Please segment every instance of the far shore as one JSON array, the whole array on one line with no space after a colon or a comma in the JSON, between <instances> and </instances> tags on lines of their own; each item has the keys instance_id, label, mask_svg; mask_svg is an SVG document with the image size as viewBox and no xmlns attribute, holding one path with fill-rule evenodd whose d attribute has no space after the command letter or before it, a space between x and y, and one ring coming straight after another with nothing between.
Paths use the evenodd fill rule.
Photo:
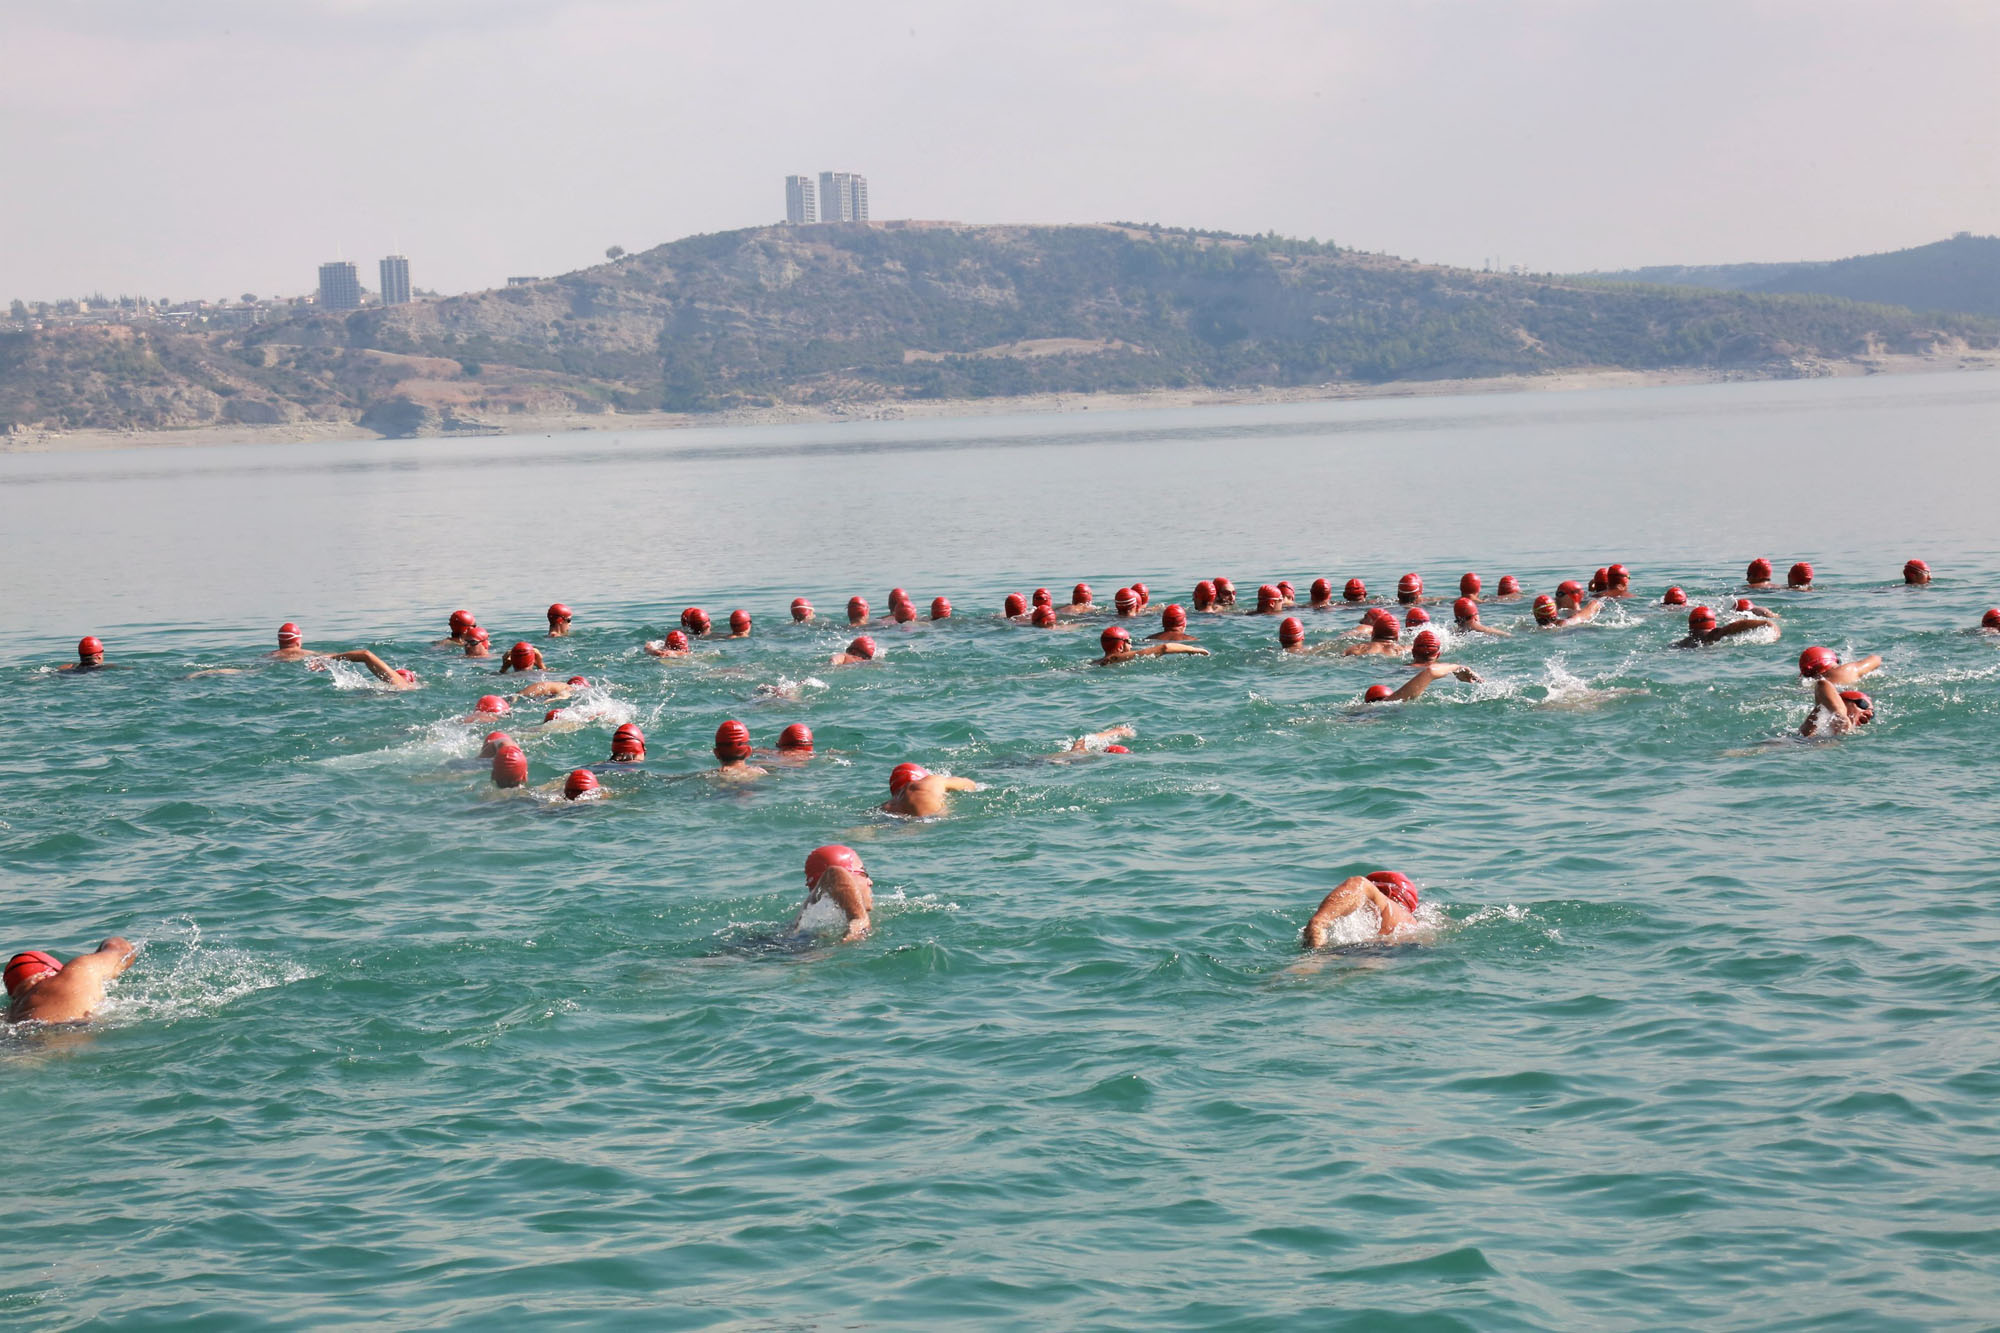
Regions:
<instances>
[{"instance_id":1,"label":"far shore","mask_svg":"<svg viewBox=\"0 0 2000 1333\"><path fill-rule=\"evenodd\" d=\"M1114 411L1502 393L1659 387L1792 378L1750 372L1695 369L1635 370L1604 368L1476 378L1236 389L1166 389L1129 393L1081 394L1052 393L975 399L859 401L816 405L778 405L701 414L659 412L515 414L481 420L484 429L423 438L548 435L577 432L615 432L854 421L897 420L1089 411ZM349 421L316 421L270 425L219 425L153 430L20 431L0 437L0 453L64 452L162 446L175 447L378 440L380 436ZM1850 378L1875 375L2000 370L2000 351L1959 350L1935 355L1890 355L1815 363L1808 378Z\"/></svg>"}]
</instances>

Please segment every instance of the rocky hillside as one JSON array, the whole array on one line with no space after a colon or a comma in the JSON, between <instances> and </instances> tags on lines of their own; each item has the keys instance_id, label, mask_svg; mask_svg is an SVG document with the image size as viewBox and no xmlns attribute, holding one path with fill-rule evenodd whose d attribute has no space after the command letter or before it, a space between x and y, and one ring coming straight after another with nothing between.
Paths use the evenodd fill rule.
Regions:
<instances>
[{"instance_id":1,"label":"rocky hillside","mask_svg":"<svg viewBox=\"0 0 2000 1333\"><path fill-rule=\"evenodd\" d=\"M1813 374L1828 360L2000 343L2000 325L1976 317L1932 316L1820 297L1651 288L1481 273L1428 266L1306 242L1127 226L1011 227L878 223L763 228L693 237L545 282L345 315L313 314L228 335L92 327L0 337L0 425L120 428L358 419L394 435L549 411L706 411L733 406L1185 387L1277 386L1501 375L1587 367L1703 367L1766 375Z\"/></svg>"},{"instance_id":2,"label":"rocky hillside","mask_svg":"<svg viewBox=\"0 0 2000 1333\"><path fill-rule=\"evenodd\" d=\"M1947 311L2000 319L2000 237L1962 234L1951 239L1909 249L1821 262L1652 267L1596 276L1602 280L1768 293L1805 293L1896 305L1920 311Z\"/></svg>"}]
</instances>

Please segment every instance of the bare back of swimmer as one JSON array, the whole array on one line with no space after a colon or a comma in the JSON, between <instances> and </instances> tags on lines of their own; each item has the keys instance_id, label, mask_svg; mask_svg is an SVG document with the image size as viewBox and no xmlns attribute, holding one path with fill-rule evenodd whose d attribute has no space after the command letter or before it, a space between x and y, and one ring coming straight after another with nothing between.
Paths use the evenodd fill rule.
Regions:
<instances>
[{"instance_id":1,"label":"bare back of swimmer","mask_svg":"<svg viewBox=\"0 0 2000 1333\"><path fill-rule=\"evenodd\" d=\"M45 955L18 955L7 965L8 1022L78 1023L88 1020L103 1001L108 984L132 965L137 947L121 936L107 938L96 951L78 956L55 970L45 970L54 960Z\"/></svg>"},{"instance_id":2,"label":"bare back of swimmer","mask_svg":"<svg viewBox=\"0 0 2000 1333\"><path fill-rule=\"evenodd\" d=\"M913 763L904 763L893 770L890 779L891 797L879 807L883 812L913 818L933 818L948 814L950 793L979 790L979 783L967 778L934 774Z\"/></svg>"}]
</instances>

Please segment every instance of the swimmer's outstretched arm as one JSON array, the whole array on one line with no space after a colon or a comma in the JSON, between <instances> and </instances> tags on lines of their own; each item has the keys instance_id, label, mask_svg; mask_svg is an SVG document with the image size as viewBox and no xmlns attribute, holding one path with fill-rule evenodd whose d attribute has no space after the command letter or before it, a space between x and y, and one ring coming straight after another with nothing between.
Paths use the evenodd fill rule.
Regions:
<instances>
[{"instance_id":1,"label":"swimmer's outstretched arm","mask_svg":"<svg viewBox=\"0 0 2000 1333\"><path fill-rule=\"evenodd\" d=\"M1714 639L1721 639L1768 627L1782 633L1781 629L1774 620L1751 618L1732 622L1719 627L1714 632Z\"/></svg>"},{"instance_id":2,"label":"swimmer's outstretched arm","mask_svg":"<svg viewBox=\"0 0 2000 1333\"><path fill-rule=\"evenodd\" d=\"M323 655L329 659L363 664L376 678L401 686L403 682L375 653L365 649L358 649Z\"/></svg>"},{"instance_id":3,"label":"swimmer's outstretched arm","mask_svg":"<svg viewBox=\"0 0 2000 1333\"><path fill-rule=\"evenodd\" d=\"M1134 649L1135 655L1162 655L1177 654L1210 655L1209 650L1194 644L1181 642L1165 642L1143 649Z\"/></svg>"},{"instance_id":4,"label":"swimmer's outstretched arm","mask_svg":"<svg viewBox=\"0 0 2000 1333\"><path fill-rule=\"evenodd\" d=\"M979 789L979 784L972 779L955 776L943 778L944 787L945 791L971 791Z\"/></svg>"},{"instance_id":5,"label":"swimmer's outstretched arm","mask_svg":"<svg viewBox=\"0 0 2000 1333\"><path fill-rule=\"evenodd\" d=\"M1362 876L1353 876L1333 888L1324 898L1304 928L1301 939L1301 950L1311 950L1324 947L1328 930L1334 922L1349 915L1381 896L1374 884Z\"/></svg>"},{"instance_id":6,"label":"swimmer's outstretched arm","mask_svg":"<svg viewBox=\"0 0 2000 1333\"><path fill-rule=\"evenodd\" d=\"M843 936L843 943L861 939L869 932L871 924L867 904L863 900L858 882L843 874L828 873L815 885L814 894L828 897L841 909L848 919L848 924Z\"/></svg>"},{"instance_id":7,"label":"swimmer's outstretched arm","mask_svg":"<svg viewBox=\"0 0 2000 1333\"><path fill-rule=\"evenodd\" d=\"M1119 724L1104 730L1086 734L1073 741L1069 749L1078 752L1087 750L1091 744L1105 745L1118 740L1131 738L1136 735L1136 729L1129 724Z\"/></svg>"}]
</instances>

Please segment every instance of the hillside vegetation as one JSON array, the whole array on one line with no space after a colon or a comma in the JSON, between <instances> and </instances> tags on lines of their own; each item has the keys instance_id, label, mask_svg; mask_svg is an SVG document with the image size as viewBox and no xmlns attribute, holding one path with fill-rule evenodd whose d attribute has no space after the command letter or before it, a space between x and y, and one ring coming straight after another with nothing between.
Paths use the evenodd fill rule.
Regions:
<instances>
[{"instance_id":1,"label":"hillside vegetation","mask_svg":"<svg viewBox=\"0 0 2000 1333\"><path fill-rule=\"evenodd\" d=\"M1920 311L1949 311L2000 319L2000 237L1964 235L1912 249L1820 262L1651 267L1593 276L1600 281L1658 284L1765 293L1806 293L1901 306Z\"/></svg>"},{"instance_id":2,"label":"hillside vegetation","mask_svg":"<svg viewBox=\"0 0 2000 1333\"><path fill-rule=\"evenodd\" d=\"M207 334L99 326L0 336L0 424L111 428L358 419L399 434L520 413L702 411L738 406L1202 387L1284 386L1488 376L1591 367L1698 367L1764 375L1816 374L1830 360L2000 344L2000 324L1820 297L1641 287L1452 270L1298 241L1129 226L1016 227L881 223L761 228L689 238L540 283L348 314L310 314L240 332Z\"/></svg>"}]
</instances>

